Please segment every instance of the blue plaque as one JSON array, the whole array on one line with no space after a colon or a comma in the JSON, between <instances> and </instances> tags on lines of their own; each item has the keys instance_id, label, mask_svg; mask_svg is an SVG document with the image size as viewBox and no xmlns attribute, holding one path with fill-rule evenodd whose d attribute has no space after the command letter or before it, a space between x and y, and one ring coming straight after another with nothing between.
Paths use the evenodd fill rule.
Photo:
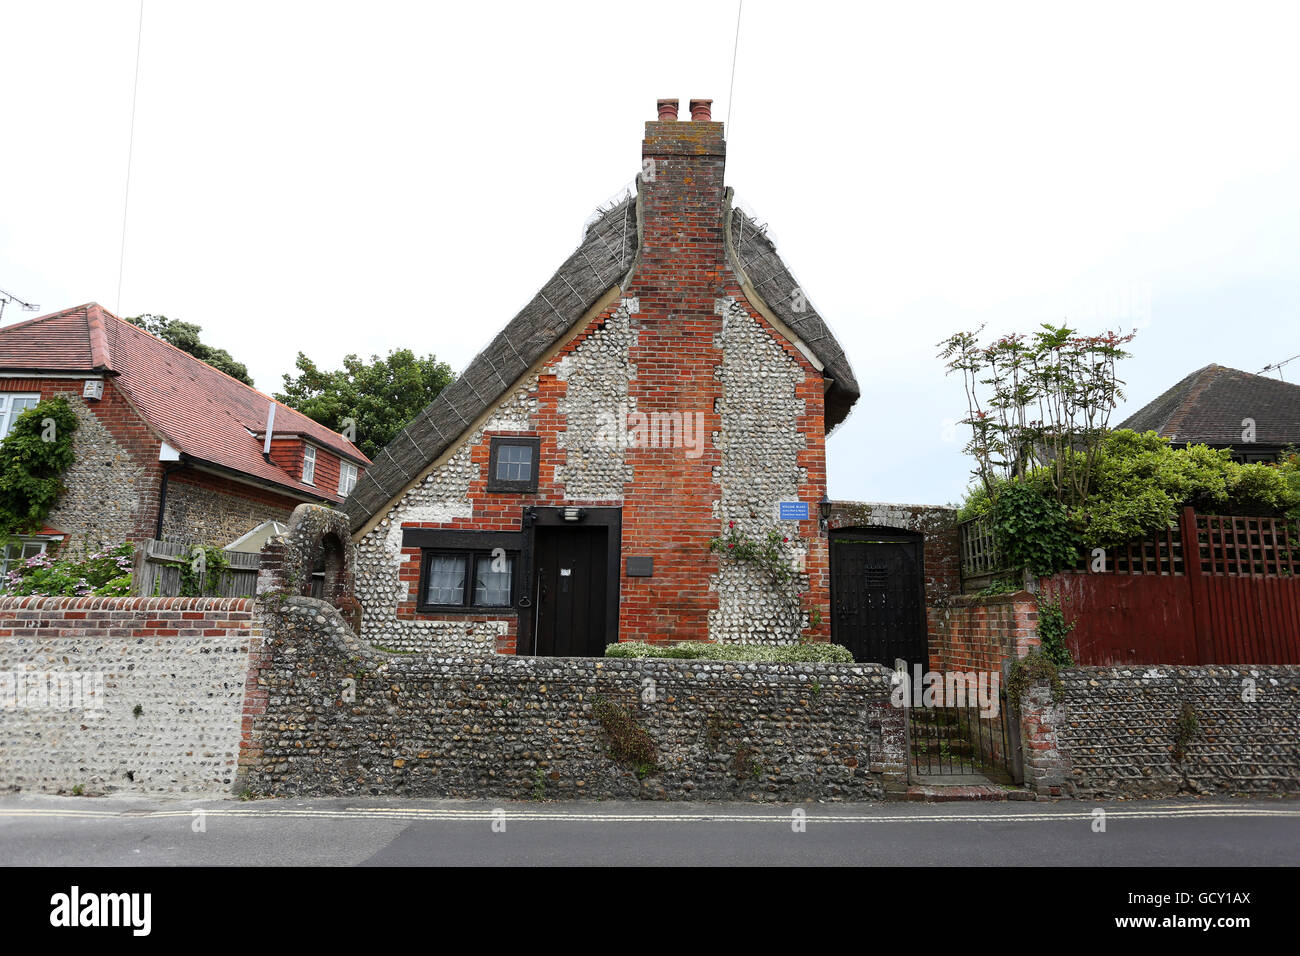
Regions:
<instances>
[{"instance_id":1,"label":"blue plaque","mask_svg":"<svg viewBox=\"0 0 1300 956\"><path fill-rule=\"evenodd\" d=\"M800 521L809 519L809 506L807 502L799 501L789 502L783 501L779 503L779 516L780 520L795 520Z\"/></svg>"}]
</instances>

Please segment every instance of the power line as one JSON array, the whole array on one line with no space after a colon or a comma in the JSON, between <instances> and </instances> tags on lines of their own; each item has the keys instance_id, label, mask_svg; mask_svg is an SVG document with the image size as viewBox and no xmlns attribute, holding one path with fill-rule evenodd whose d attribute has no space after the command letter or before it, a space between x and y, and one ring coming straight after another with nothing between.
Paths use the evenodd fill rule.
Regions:
<instances>
[{"instance_id":1,"label":"power line","mask_svg":"<svg viewBox=\"0 0 1300 956\"><path fill-rule=\"evenodd\" d=\"M1268 365L1260 370L1259 374L1264 374L1270 371L1277 370L1280 378L1282 378L1281 372L1281 368L1290 362L1300 359L1300 353L1279 362Z\"/></svg>"},{"instance_id":2,"label":"power line","mask_svg":"<svg viewBox=\"0 0 1300 956\"><path fill-rule=\"evenodd\" d=\"M739 40L741 16L743 9L743 0L738 0L738 6L732 66L728 100L728 109L726 125L729 135L731 128L731 116L734 97L734 84L738 54L738 44Z\"/></svg>"},{"instance_id":3,"label":"power line","mask_svg":"<svg viewBox=\"0 0 1300 956\"><path fill-rule=\"evenodd\" d=\"M128 160L126 170L124 194L123 220L120 245L118 287L115 308L115 312L120 313L120 302L124 267L125 243L127 228L127 215L129 207L129 192L133 154L134 132L138 94L138 85L142 31L144 0L140 0L138 19L137 44L128 148Z\"/></svg>"}]
</instances>

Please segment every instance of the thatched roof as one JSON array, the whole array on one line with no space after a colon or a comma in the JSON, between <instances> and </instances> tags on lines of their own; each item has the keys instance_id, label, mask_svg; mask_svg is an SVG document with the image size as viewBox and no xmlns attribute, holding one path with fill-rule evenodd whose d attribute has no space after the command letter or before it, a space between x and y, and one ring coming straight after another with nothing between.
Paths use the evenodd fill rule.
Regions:
<instances>
[{"instance_id":1,"label":"thatched roof","mask_svg":"<svg viewBox=\"0 0 1300 956\"><path fill-rule=\"evenodd\" d=\"M602 213L588 228L580 245L539 292L447 388L406 426L375 458L344 505L355 531L386 506L422 471L449 448L481 414L488 409L613 287L626 288L636 265L639 242L637 198L632 196ZM826 404L826 430L842 420L858 397L858 386L843 351L812 307L796 312L791 294L798 286L768 239L753 221L737 210L729 216L732 262L769 309L801 337L833 380Z\"/></svg>"}]
</instances>

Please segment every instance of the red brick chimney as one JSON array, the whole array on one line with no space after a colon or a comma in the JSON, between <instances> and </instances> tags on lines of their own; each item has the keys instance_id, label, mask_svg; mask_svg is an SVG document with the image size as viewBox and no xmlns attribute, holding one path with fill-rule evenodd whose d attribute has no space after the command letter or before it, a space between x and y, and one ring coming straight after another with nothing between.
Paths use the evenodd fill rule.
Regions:
<instances>
[{"instance_id":1,"label":"red brick chimney","mask_svg":"<svg viewBox=\"0 0 1300 956\"><path fill-rule=\"evenodd\" d=\"M727 264L723 236L725 146L722 123L710 121L709 100L691 100L691 122L677 121L677 100L658 100L658 120L646 122L640 190L641 243L638 262L625 295L640 304L632 319L636 334L628 358L637 371L628 391L635 408L646 415L676 415L703 423L704 454L691 458L679 448L630 447L626 454L633 478L624 488L624 553L654 558L654 578L625 578L620 613L624 631L663 640L708 639L708 611L718 605L700 565L707 559L709 536L718 532L710 503L720 495L714 470L721 458L710 436L721 427L716 405L722 391L716 371L721 365L719 299L738 293Z\"/></svg>"}]
</instances>

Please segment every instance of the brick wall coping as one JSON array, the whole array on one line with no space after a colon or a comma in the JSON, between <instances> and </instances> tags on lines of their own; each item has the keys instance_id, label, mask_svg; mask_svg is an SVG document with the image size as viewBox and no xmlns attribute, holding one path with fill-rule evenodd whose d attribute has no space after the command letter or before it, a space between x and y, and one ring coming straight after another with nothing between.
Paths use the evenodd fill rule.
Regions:
<instances>
[{"instance_id":1,"label":"brick wall coping","mask_svg":"<svg viewBox=\"0 0 1300 956\"><path fill-rule=\"evenodd\" d=\"M843 499L834 499L830 501L832 508L839 506L878 508L899 509L911 509L941 512L956 512L956 508L947 505L870 501L862 501Z\"/></svg>"},{"instance_id":2,"label":"brick wall coping","mask_svg":"<svg viewBox=\"0 0 1300 956\"><path fill-rule=\"evenodd\" d=\"M1024 589L1014 592L991 595L967 594L959 594L950 596L948 600L949 605L965 607L1010 604L1026 602L1035 604L1038 598L1032 593Z\"/></svg>"},{"instance_id":3,"label":"brick wall coping","mask_svg":"<svg viewBox=\"0 0 1300 956\"><path fill-rule=\"evenodd\" d=\"M11 610L110 610L125 611L129 610L218 611L236 611L251 612L254 608L254 600L246 598L191 597L110 597L102 596L88 597L32 596L0 597L0 611Z\"/></svg>"}]
</instances>

